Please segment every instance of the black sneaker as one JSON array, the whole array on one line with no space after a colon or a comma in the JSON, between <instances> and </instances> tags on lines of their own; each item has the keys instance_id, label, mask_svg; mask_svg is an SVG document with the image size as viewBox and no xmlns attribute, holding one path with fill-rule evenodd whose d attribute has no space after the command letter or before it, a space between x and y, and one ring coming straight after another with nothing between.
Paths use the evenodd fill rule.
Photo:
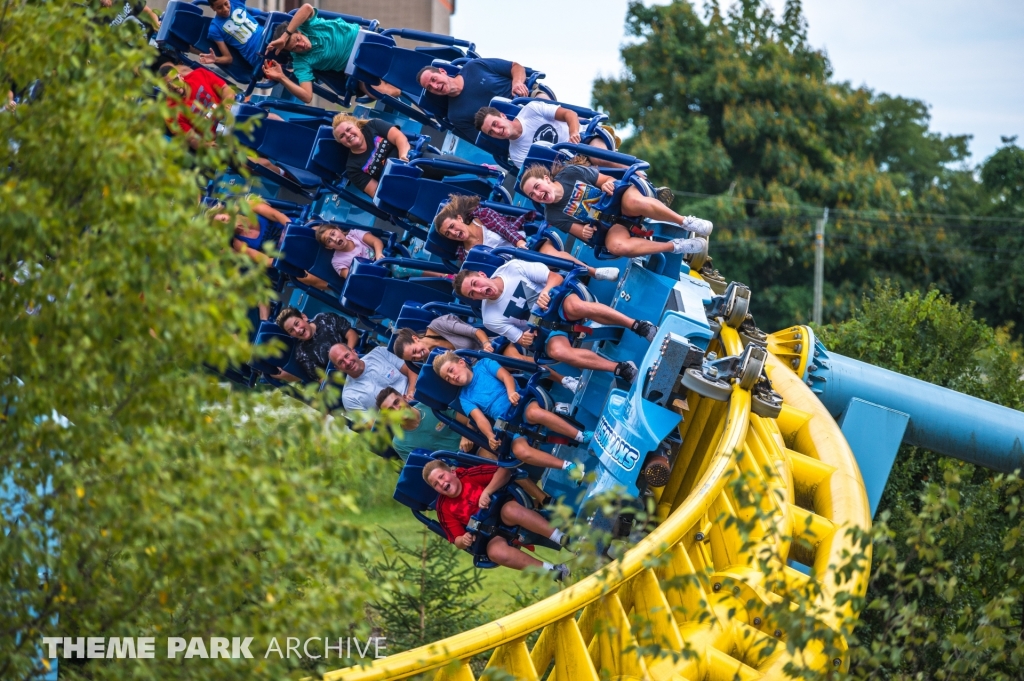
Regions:
<instances>
[{"instance_id":1,"label":"black sneaker","mask_svg":"<svg viewBox=\"0 0 1024 681\"><path fill-rule=\"evenodd\" d=\"M552 570L555 581L560 582L566 581L570 575L570 571L567 565L561 563L553 566Z\"/></svg>"},{"instance_id":2,"label":"black sneaker","mask_svg":"<svg viewBox=\"0 0 1024 681\"><path fill-rule=\"evenodd\" d=\"M670 188L666 187L659 187L655 189L657 199L667 207L671 207L674 200L674 194Z\"/></svg>"},{"instance_id":3,"label":"black sneaker","mask_svg":"<svg viewBox=\"0 0 1024 681\"><path fill-rule=\"evenodd\" d=\"M631 384L634 382L638 374L638 369L634 362L630 361L624 361L617 364L614 374L617 377L621 378Z\"/></svg>"},{"instance_id":4,"label":"black sneaker","mask_svg":"<svg viewBox=\"0 0 1024 681\"><path fill-rule=\"evenodd\" d=\"M562 549L567 549L570 545L571 541L570 537L567 533L563 533L559 540L559 544Z\"/></svg>"},{"instance_id":5,"label":"black sneaker","mask_svg":"<svg viewBox=\"0 0 1024 681\"><path fill-rule=\"evenodd\" d=\"M650 342L653 342L658 330L657 326L648 321L638 320L633 325L631 330L638 335L644 338Z\"/></svg>"}]
</instances>

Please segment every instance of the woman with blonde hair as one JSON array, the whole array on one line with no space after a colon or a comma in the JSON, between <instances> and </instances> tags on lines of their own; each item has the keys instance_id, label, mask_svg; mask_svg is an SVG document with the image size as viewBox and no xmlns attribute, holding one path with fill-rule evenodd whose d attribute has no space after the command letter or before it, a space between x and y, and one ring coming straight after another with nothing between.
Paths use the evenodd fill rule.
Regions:
<instances>
[{"instance_id":1,"label":"woman with blonde hair","mask_svg":"<svg viewBox=\"0 0 1024 681\"><path fill-rule=\"evenodd\" d=\"M350 183L371 197L376 195L378 184L389 159L394 158L408 162L411 146L406 136L398 127L379 119L360 119L345 113L338 113L332 121L334 139L349 150L345 173ZM422 158L433 158L462 163L469 163L464 160L450 155L440 156L429 151L423 151ZM446 172L429 168L423 168L424 178L439 180L446 176Z\"/></svg>"}]
</instances>

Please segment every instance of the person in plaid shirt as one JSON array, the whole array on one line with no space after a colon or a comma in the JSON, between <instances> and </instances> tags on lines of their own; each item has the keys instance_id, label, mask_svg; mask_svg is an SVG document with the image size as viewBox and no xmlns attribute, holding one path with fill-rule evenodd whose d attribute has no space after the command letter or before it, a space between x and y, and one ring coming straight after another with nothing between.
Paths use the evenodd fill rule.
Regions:
<instances>
[{"instance_id":1,"label":"person in plaid shirt","mask_svg":"<svg viewBox=\"0 0 1024 681\"><path fill-rule=\"evenodd\" d=\"M536 213L531 211L515 219L503 215L491 209L479 206L481 197L451 194L447 205L442 208L434 219L434 228L444 237L460 244L456 255L461 263L465 260L468 252L473 246L482 245L494 248L501 246L512 246L518 248L528 248L523 226L537 217ZM598 280L617 280L620 271L615 267L595 268L587 266L588 274ZM539 252L572 261L580 265L584 264L569 254L556 248L549 239L539 247Z\"/></svg>"}]
</instances>

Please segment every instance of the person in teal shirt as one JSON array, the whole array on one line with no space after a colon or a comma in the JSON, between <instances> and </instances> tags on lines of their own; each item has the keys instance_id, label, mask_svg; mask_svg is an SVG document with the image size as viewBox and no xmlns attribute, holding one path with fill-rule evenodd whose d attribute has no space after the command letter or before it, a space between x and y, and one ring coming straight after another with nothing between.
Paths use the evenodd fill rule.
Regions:
<instances>
[{"instance_id":1,"label":"person in teal shirt","mask_svg":"<svg viewBox=\"0 0 1024 681\"><path fill-rule=\"evenodd\" d=\"M322 19L313 5L305 4L295 12L287 25L281 24L275 27L272 40L267 47L267 52L290 52L292 56L292 68L298 84L286 77L279 63L269 59L265 62L264 73L270 79L280 83L292 94L306 103L312 102L313 70L332 71L344 71L352 53L360 29L358 25L347 22L342 19Z\"/></svg>"},{"instance_id":2,"label":"person in teal shirt","mask_svg":"<svg viewBox=\"0 0 1024 681\"><path fill-rule=\"evenodd\" d=\"M420 448L432 451L472 451L475 447L471 440L462 437L437 419L432 410L422 405L410 405L399 392L393 388L387 387L380 392L376 400L379 411L408 411L412 416L401 421L401 432L396 434L391 446L405 462L412 451Z\"/></svg>"}]
</instances>

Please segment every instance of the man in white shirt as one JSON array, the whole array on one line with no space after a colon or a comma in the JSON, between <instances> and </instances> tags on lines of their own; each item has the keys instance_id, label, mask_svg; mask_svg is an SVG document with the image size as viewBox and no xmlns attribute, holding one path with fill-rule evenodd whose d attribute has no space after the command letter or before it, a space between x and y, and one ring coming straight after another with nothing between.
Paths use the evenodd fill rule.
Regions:
<instances>
[{"instance_id":1,"label":"man in white shirt","mask_svg":"<svg viewBox=\"0 0 1024 681\"><path fill-rule=\"evenodd\" d=\"M484 325L489 329L524 347L532 347L538 332L529 323L531 310L535 305L546 311L550 303L550 290L562 282L564 277L541 264L518 260L511 260L496 269L493 276L489 277L478 271L462 270L453 284L458 293L474 300L480 300ZM609 371L631 383L636 377L638 369L633 362L613 362L590 350L573 347L565 331L552 330L548 332L544 352L553 359L581 369ZM601 303L583 301L576 293L571 293L562 300L561 317L571 322L595 321L604 325L623 326L651 342L657 331L657 326L647 321L633 319Z\"/></svg>"},{"instance_id":2,"label":"man in white shirt","mask_svg":"<svg viewBox=\"0 0 1024 681\"><path fill-rule=\"evenodd\" d=\"M411 400L415 390L417 375L408 368L404 361L388 351L386 347L378 347L361 357L353 350L343 343L339 343L332 346L329 352L329 358L332 364L347 376L342 393L342 401L344 409L352 411L363 411L374 408L377 395L386 387L391 387Z\"/></svg>"},{"instance_id":3,"label":"man in white shirt","mask_svg":"<svg viewBox=\"0 0 1024 681\"><path fill-rule=\"evenodd\" d=\"M499 110L488 106L480 108L474 118L475 127L489 137L509 141L509 158L516 167L522 166L532 144L536 142L580 144L581 140L579 116L572 110L551 103L540 101L532 101L523 106L518 115L511 120ZM596 137L588 143L596 147L607 148L601 137ZM602 162L603 166L610 167L619 165Z\"/></svg>"}]
</instances>

